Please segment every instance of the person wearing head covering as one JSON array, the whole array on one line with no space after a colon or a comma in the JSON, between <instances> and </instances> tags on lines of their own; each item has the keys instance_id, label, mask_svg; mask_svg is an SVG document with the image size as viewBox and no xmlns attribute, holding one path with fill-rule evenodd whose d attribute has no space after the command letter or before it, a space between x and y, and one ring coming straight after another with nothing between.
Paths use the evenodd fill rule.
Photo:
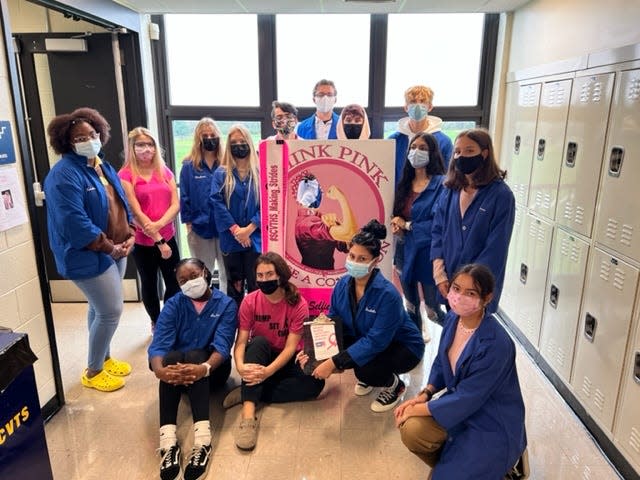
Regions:
<instances>
[{"instance_id":1,"label":"person wearing head covering","mask_svg":"<svg viewBox=\"0 0 640 480\"><path fill-rule=\"evenodd\" d=\"M343 140L346 139L368 139L370 136L370 130L368 118L366 112L362 106L355 104L351 104L344 107L340 115L336 129L337 139Z\"/></svg>"}]
</instances>

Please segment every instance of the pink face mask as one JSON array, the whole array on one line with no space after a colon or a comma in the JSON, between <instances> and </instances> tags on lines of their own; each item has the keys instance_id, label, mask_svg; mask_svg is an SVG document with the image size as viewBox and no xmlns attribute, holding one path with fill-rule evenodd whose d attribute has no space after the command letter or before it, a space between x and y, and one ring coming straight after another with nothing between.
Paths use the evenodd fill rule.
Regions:
<instances>
[{"instance_id":1,"label":"pink face mask","mask_svg":"<svg viewBox=\"0 0 640 480\"><path fill-rule=\"evenodd\" d=\"M473 314L482 308L480 301L480 298L467 296L451 290L447 294L447 299L452 310L458 315L462 317L465 317Z\"/></svg>"},{"instance_id":2,"label":"pink face mask","mask_svg":"<svg viewBox=\"0 0 640 480\"><path fill-rule=\"evenodd\" d=\"M139 161L147 163L151 163L153 160L155 153L154 151L148 149L142 152L136 153L136 155Z\"/></svg>"}]
</instances>

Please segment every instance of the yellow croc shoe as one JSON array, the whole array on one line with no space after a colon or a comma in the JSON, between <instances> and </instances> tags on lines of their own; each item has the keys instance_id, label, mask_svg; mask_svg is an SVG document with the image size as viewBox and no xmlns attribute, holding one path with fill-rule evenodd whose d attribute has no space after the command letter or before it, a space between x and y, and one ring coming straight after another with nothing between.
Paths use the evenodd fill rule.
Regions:
<instances>
[{"instance_id":1,"label":"yellow croc shoe","mask_svg":"<svg viewBox=\"0 0 640 480\"><path fill-rule=\"evenodd\" d=\"M103 367L109 374L120 377L129 375L131 373L132 369L131 365L128 362L117 360L113 358L108 358L110 359L105 360Z\"/></svg>"},{"instance_id":2,"label":"yellow croc shoe","mask_svg":"<svg viewBox=\"0 0 640 480\"><path fill-rule=\"evenodd\" d=\"M99 373L91 378L87 377L87 370L85 370L81 378L82 385L89 388L93 388L100 391L109 392L117 390L123 387L125 383L123 379L109 374L106 370L103 370Z\"/></svg>"}]
</instances>

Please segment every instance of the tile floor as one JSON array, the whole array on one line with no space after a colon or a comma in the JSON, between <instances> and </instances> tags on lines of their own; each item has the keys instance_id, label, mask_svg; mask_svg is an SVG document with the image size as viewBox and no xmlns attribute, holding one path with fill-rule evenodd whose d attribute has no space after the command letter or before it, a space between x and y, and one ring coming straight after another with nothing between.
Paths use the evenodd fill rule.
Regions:
<instances>
[{"instance_id":1,"label":"tile floor","mask_svg":"<svg viewBox=\"0 0 640 480\"><path fill-rule=\"evenodd\" d=\"M402 445L391 413L375 414L368 408L373 396L357 397L353 395L354 377L351 372L331 377L318 401L266 406L259 411L260 425L258 444L253 452L243 453L234 446L232 433L239 417L239 406L225 412L221 406L223 391L211 397L211 414L213 430L213 460L207 478L221 480L283 480L426 479L429 469ZM158 440L157 380L147 367L146 349L150 340L149 323L141 304L128 304L112 344L113 356L132 362L133 371L124 388L112 393L103 393L81 387L80 374L86 363L86 304L53 304L53 312L67 404L46 425L45 429L55 480L130 480L158 478L159 460L155 452ZM574 479L605 480L621 478L608 462L583 426L523 350L519 349L517 363L527 411L527 425L532 479ZM436 350L440 329L431 323L432 340L420 365L403 377L408 387L405 397L414 395L421 388ZM178 436L183 444L183 451L189 451L191 440L191 417L184 405L186 397L180 407ZM229 388L239 383L235 371L228 382Z\"/></svg>"}]
</instances>

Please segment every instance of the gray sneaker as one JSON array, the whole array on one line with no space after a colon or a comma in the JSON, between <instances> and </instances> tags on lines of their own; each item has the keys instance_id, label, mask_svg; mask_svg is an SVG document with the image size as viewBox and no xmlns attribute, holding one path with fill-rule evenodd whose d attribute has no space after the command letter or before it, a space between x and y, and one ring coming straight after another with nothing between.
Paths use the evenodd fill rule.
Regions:
<instances>
[{"instance_id":1,"label":"gray sneaker","mask_svg":"<svg viewBox=\"0 0 640 480\"><path fill-rule=\"evenodd\" d=\"M240 450L250 451L254 449L257 441L258 420L254 417L253 419L242 419L236 430L236 445Z\"/></svg>"},{"instance_id":2,"label":"gray sneaker","mask_svg":"<svg viewBox=\"0 0 640 480\"><path fill-rule=\"evenodd\" d=\"M241 392L241 387L239 386L230 391L225 397L223 401L223 408L227 409L239 404L242 403Z\"/></svg>"}]
</instances>

